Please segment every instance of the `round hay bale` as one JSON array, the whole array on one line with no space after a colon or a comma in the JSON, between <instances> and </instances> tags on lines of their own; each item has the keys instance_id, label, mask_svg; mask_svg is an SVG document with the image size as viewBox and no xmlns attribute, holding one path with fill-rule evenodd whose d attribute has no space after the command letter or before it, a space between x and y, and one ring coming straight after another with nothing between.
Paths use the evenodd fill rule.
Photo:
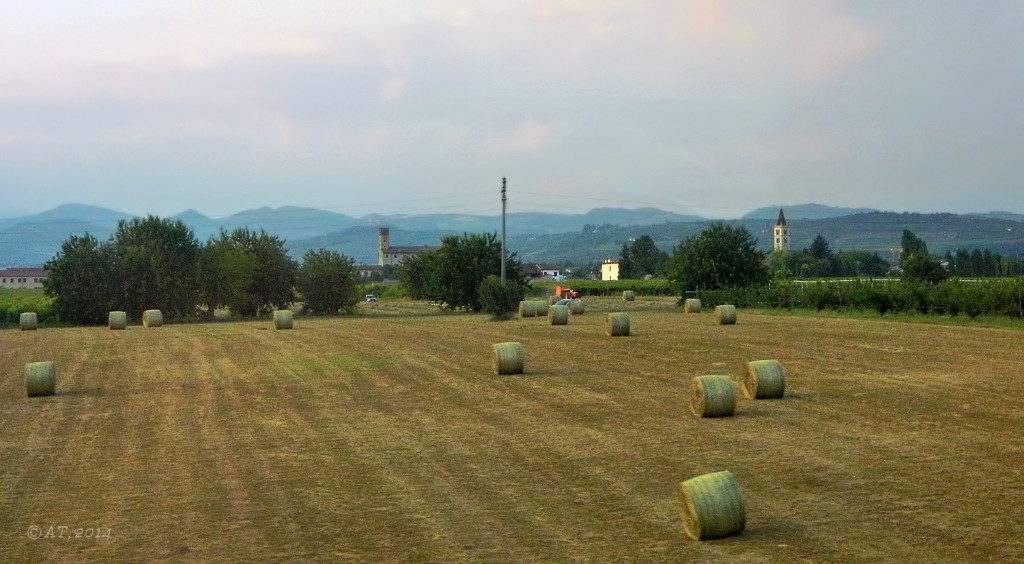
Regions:
<instances>
[{"instance_id":1,"label":"round hay bale","mask_svg":"<svg viewBox=\"0 0 1024 564\"><path fill-rule=\"evenodd\" d=\"M778 360L759 360L747 362L743 387L744 396L750 399L766 399L783 398L785 390L785 376L783 367Z\"/></svg>"},{"instance_id":2,"label":"round hay bale","mask_svg":"<svg viewBox=\"0 0 1024 564\"><path fill-rule=\"evenodd\" d=\"M24 312L20 314L19 323L22 331L31 330L36 330L38 325L38 318L36 312Z\"/></svg>"},{"instance_id":3,"label":"round hay bale","mask_svg":"<svg viewBox=\"0 0 1024 564\"><path fill-rule=\"evenodd\" d=\"M735 392L732 381L728 376L720 375L705 375L692 378L691 387L691 400L690 405L692 413L698 417L720 417L733 415L736 403Z\"/></svg>"},{"instance_id":4,"label":"round hay bale","mask_svg":"<svg viewBox=\"0 0 1024 564\"><path fill-rule=\"evenodd\" d=\"M723 304L715 307L715 316L720 325L730 325L736 323L737 314L735 306L727 304Z\"/></svg>"},{"instance_id":5,"label":"round hay bale","mask_svg":"<svg viewBox=\"0 0 1024 564\"><path fill-rule=\"evenodd\" d=\"M585 308L581 300L578 299L574 299L568 302L569 310L572 315L581 315L585 313Z\"/></svg>"},{"instance_id":6,"label":"round hay bale","mask_svg":"<svg viewBox=\"0 0 1024 564\"><path fill-rule=\"evenodd\" d=\"M293 327L293 312L290 310L284 309L286 310L275 310L273 315L274 327L279 330L292 329Z\"/></svg>"},{"instance_id":7,"label":"round hay bale","mask_svg":"<svg viewBox=\"0 0 1024 564\"><path fill-rule=\"evenodd\" d=\"M634 301L635 299L635 292L631 290L627 290L622 292L622 296L624 301Z\"/></svg>"},{"instance_id":8,"label":"round hay bale","mask_svg":"<svg viewBox=\"0 0 1024 564\"><path fill-rule=\"evenodd\" d=\"M520 342L505 342L493 344L493 351L494 355L493 364L494 369L497 375L523 374L524 370L524 356Z\"/></svg>"},{"instance_id":9,"label":"round hay bale","mask_svg":"<svg viewBox=\"0 0 1024 564\"><path fill-rule=\"evenodd\" d=\"M161 311L156 309L149 310L144 310L142 318L142 323L144 327L161 327L163 323L163 319Z\"/></svg>"},{"instance_id":10,"label":"round hay bale","mask_svg":"<svg viewBox=\"0 0 1024 564\"><path fill-rule=\"evenodd\" d=\"M569 308L565 305L553 305L549 307L548 314L548 318L551 325L567 325L569 317Z\"/></svg>"},{"instance_id":11,"label":"round hay bale","mask_svg":"<svg viewBox=\"0 0 1024 564\"><path fill-rule=\"evenodd\" d=\"M546 316L548 312L549 306L548 302L543 300L534 300L533 302L535 305L535 315L538 317L542 317Z\"/></svg>"},{"instance_id":12,"label":"round hay bale","mask_svg":"<svg viewBox=\"0 0 1024 564\"><path fill-rule=\"evenodd\" d=\"M630 336L630 320L628 314L622 312L606 313L605 322L605 330L607 335L612 337L621 336Z\"/></svg>"},{"instance_id":13,"label":"round hay bale","mask_svg":"<svg viewBox=\"0 0 1024 564\"><path fill-rule=\"evenodd\" d=\"M684 305L684 313L701 313L702 308L702 304L700 299L691 298L685 300Z\"/></svg>"},{"instance_id":14,"label":"round hay bale","mask_svg":"<svg viewBox=\"0 0 1024 564\"><path fill-rule=\"evenodd\" d=\"M695 477L680 483L677 490L682 520L685 533L694 540L714 539L741 533L745 527L745 504L737 483L730 471L721 471Z\"/></svg>"},{"instance_id":15,"label":"round hay bale","mask_svg":"<svg viewBox=\"0 0 1024 564\"><path fill-rule=\"evenodd\" d=\"M24 370L26 389L28 397L44 396L54 395L56 388L56 375L54 363L50 361L36 362L26 364Z\"/></svg>"},{"instance_id":16,"label":"round hay bale","mask_svg":"<svg viewBox=\"0 0 1024 564\"><path fill-rule=\"evenodd\" d=\"M536 302L525 300L519 303L518 313L521 318L536 317Z\"/></svg>"},{"instance_id":17,"label":"round hay bale","mask_svg":"<svg viewBox=\"0 0 1024 564\"><path fill-rule=\"evenodd\" d=\"M108 325L111 330L122 330L126 329L127 323L127 313L123 311L111 311L108 315Z\"/></svg>"}]
</instances>

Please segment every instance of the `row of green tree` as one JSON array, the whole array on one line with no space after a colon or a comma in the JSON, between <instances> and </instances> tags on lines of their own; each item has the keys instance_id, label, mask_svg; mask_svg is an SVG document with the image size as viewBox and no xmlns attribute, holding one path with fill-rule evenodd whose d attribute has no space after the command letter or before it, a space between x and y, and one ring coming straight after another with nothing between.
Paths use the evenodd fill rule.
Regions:
<instances>
[{"instance_id":1,"label":"row of green tree","mask_svg":"<svg viewBox=\"0 0 1024 564\"><path fill-rule=\"evenodd\" d=\"M847 282L823 281L803 285L781 284L769 287L729 288L701 291L696 294L706 306L712 306L727 303L742 307L797 309L874 311L881 314L911 312L953 316L966 315L972 318L982 315L1004 316L1019 319L1024 315L1024 278L1009 279L963 280L953 278L934 284L917 281L884 281L856 280Z\"/></svg>"},{"instance_id":2,"label":"row of green tree","mask_svg":"<svg viewBox=\"0 0 1024 564\"><path fill-rule=\"evenodd\" d=\"M84 324L101 324L106 322L109 311L122 310L135 318L148 309L160 309L169 320L198 314L211 315L217 308L225 308L236 314L250 316L286 307L297 299L296 288L308 308L315 312L333 312L353 306L358 299L356 285L358 273L352 260L333 251L319 250L306 252L300 265L290 258L281 239L261 231L257 233L244 228L223 232L201 245L190 228L180 221L151 216L121 221L108 241L100 241L89 234L71 236L45 267L50 271L44 291L53 298L53 311L61 322Z\"/></svg>"}]
</instances>

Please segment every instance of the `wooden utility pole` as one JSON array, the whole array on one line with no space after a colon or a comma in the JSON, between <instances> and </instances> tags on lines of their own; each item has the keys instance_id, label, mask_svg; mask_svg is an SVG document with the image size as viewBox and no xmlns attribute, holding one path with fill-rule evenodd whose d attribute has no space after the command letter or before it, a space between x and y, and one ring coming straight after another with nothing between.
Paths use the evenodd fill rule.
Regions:
<instances>
[{"instance_id":1,"label":"wooden utility pole","mask_svg":"<svg viewBox=\"0 0 1024 564\"><path fill-rule=\"evenodd\" d=\"M506 206L506 179L504 176L502 179L501 195L502 211L502 227L501 250L501 283L503 287L506 285Z\"/></svg>"}]
</instances>

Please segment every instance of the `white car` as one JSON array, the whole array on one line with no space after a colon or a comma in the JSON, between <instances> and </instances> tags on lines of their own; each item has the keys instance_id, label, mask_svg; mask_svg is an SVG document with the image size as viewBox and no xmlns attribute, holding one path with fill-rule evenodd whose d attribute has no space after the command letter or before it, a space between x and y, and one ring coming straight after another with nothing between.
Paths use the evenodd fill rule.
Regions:
<instances>
[{"instance_id":1,"label":"white car","mask_svg":"<svg viewBox=\"0 0 1024 564\"><path fill-rule=\"evenodd\" d=\"M377 302L378 300L377 296L376 296L372 294L368 294L364 297L365 302Z\"/></svg>"}]
</instances>

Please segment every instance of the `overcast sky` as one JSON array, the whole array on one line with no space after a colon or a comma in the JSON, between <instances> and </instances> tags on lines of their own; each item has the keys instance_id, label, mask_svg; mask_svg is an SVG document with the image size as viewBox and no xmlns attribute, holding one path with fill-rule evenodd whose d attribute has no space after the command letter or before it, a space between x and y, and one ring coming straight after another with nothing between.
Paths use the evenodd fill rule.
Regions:
<instances>
[{"instance_id":1,"label":"overcast sky","mask_svg":"<svg viewBox=\"0 0 1024 564\"><path fill-rule=\"evenodd\" d=\"M216 217L259 206L306 205L348 214L452 212L498 214L501 176L509 178L509 210L586 211L594 207L653 207L714 217L736 217L755 207L809 202L900 211L1024 211L1024 3L1018 0L712 1L708 0L426 1L112 1L0 0L0 215L36 212L74 201L132 213L169 215L191 208Z\"/></svg>"}]
</instances>

